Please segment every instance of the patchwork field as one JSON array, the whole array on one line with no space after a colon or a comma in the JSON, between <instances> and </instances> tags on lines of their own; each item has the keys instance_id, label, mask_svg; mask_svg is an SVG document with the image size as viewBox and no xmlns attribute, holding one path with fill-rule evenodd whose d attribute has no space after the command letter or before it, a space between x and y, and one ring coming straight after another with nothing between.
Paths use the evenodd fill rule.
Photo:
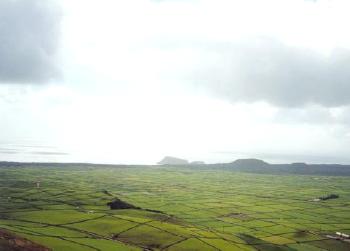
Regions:
<instances>
[{"instance_id":1,"label":"patchwork field","mask_svg":"<svg viewBox=\"0 0 350 251\"><path fill-rule=\"evenodd\" d=\"M265 251L280 250L314 251L329 250L350 251L350 243L346 240L332 239L336 232L350 234L350 177L279 175L256 174L212 169L165 167L60 166L47 166L37 167L0 167L0 232L5 231L56 251L127 250L257 250ZM112 210L107 204L117 198L138 208ZM331 194L338 194L339 198L324 200L316 199ZM10 250L1 248L9 244L0 235L0 250Z\"/></svg>"}]
</instances>

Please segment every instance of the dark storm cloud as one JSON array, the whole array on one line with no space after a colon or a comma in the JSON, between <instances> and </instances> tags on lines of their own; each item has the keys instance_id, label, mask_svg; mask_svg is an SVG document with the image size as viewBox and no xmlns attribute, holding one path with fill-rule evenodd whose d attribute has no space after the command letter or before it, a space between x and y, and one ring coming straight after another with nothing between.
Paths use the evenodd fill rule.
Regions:
<instances>
[{"instance_id":1,"label":"dark storm cloud","mask_svg":"<svg viewBox=\"0 0 350 251\"><path fill-rule=\"evenodd\" d=\"M203 46L209 56L202 59L202 63L197 64L194 74L190 72L191 78L198 88L203 88L211 93L235 102L239 101L248 102L265 101L277 106L288 107L297 107L309 104L316 104L328 107L332 107L350 104L350 51L338 49L326 56L309 49L288 46L272 39L255 39L238 43L216 44L212 46Z\"/></svg>"},{"instance_id":2,"label":"dark storm cloud","mask_svg":"<svg viewBox=\"0 0 350 251\"><path fill-rule=\"evenodd\" d=\"M60 10L54 2L50 0L0 0L0 83L43 83L52 79L59 77L59 72L56 61L56 54L58 46L59 28L61 16Z\"/></svg>"}]
</instances>

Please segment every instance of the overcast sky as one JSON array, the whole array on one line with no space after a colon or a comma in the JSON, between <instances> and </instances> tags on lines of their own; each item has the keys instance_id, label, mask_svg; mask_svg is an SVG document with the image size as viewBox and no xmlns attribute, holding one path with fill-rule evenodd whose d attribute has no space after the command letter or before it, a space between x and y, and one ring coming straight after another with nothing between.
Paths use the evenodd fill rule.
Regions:
<instances>
[{"instance_id":1,"label":"overcast sky","mask_svg":"<svg viewBox=\"0 0 350 251\"><path fill-rule=\"evenodd\" d=\"M346 0L160 0L92 0L88 1L68 0L0 0L0 160L21 161L62 161L112 163L138 163L153 164L168 155L209 162L223 162L245 157L257 157L273 163L302 161L312 163L350 163L350 35L348 31L350 2Z\"/></svg>"}]
</instances>

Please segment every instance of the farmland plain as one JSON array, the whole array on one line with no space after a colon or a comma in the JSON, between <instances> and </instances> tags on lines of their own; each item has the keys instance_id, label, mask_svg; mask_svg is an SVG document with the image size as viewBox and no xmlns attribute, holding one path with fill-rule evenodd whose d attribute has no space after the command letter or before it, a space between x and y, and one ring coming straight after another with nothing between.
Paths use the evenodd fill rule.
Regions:
<instances>
[{"instance_id":1,"label":"farmland plain","mask_svg":"<svg viewBox=\"0 0 350 251\"><path fill-rule=\"evenodd\" d=\"M350 242L333 239L329 236L339 232L350 234L350 177L333 176L257 174L211 168L151 166L122 166L64 165L60 166L47 164L43 166L0 167L0 228L56 251L127 250L257 250L265 251L276 250L316 251L329 250L350 251ZM136 209L111 210L107 204L117 198L140 208ZM340 198L321 201L315 199L330 194L337 194Z\"/></svg>"}]
</instances>

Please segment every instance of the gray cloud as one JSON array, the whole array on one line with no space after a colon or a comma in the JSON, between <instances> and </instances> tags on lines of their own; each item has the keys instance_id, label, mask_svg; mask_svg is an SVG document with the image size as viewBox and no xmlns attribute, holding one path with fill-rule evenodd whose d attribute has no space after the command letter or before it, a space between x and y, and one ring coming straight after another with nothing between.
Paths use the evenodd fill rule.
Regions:
<instances>
[{"instance_id":1,"label":"gray cloud","mask_svg":"<svg viewBox=\"0 0 350 251\"><path fill-rule=\"evenodd\" d=\"M276 123L297 124L322 125L334 126L338 126L347 127L347 132L345 133L350 133L350 105L332 108L321 106L295 107L280 108L277 112L273 118L272 122Z\"/></svg>"},{"instance_id":2,"label":"gray cloud","mask_svg":"<svg viewBox=\"0 0 350 251\"><path fill-rule=\"evenodd\" d=\"M58 77L60 74L57 65L56 58L59 36L59 28L61 17L60 9L52 0L0 0L0 83L42 83Z\"/></svg>"},{"instance_id":3,"label":"gray cloud","mask_svg":"<svg viewBox=\"0 0 350 251\"><path fill-rule=\"evenodd\" d=\"M207 51L206 55L196 67L195 71L186 76L199 88L216 95L227 98L233 102L241 101L246 102L265 101L281 107L299 107L311 104L316 104L327 107L333 107L350 104L350 51L341 49L335 50L331 55L327 56L306 48L291 47L272 39L255 39L239 43L216 44L211 46L202 45L201 49Z\"/></svg>"},{"instance_id":4,"label":"gray cloud","mask_svg":"<svg viewBox=\"0 0 350 251\"><path fill-rule=\"evenodd\" d=\"M303 123L304 124L315 124L319 125L324 124L331 124L342 123L343 121L333 116L329 108L317 106L311 106L306 109L302 107L294 108L283 108L278 111L274 118L274 122L278 123L297 124Z\"/></svg>"}]
</instances>

